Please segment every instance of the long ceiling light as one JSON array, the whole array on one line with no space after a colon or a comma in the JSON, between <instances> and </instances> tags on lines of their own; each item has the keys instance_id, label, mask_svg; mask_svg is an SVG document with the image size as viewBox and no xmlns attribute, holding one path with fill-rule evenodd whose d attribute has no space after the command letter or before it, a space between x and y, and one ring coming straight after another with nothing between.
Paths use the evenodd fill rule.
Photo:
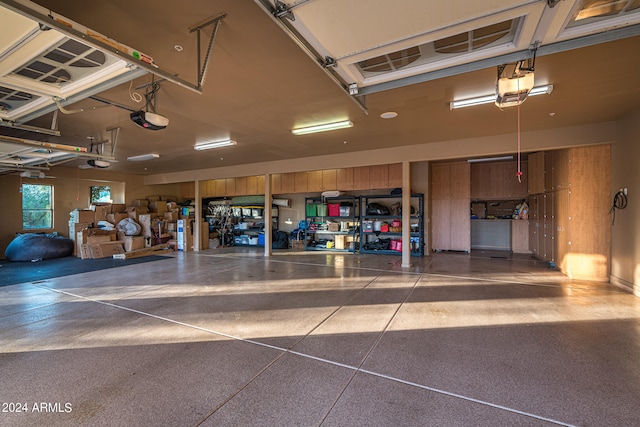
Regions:
<instances>
[{"instance_id":1,"label":"long ceiling light","mask_svg":"<svg viewBox=\"0 0 640 427\"><path fill-rule=\"evenodd\" d=\"M237 143L236 141L230 140L225 140L221 141L209 142L196 143L194 147L195 150L204 150L218 148L228 146L236 145Z\"/></svg>"},{"instance_id":2,"label":"long ceiling light","mask_svg":"<svg viewBox=\"0 0 640 427\"><path fill-rule=\"evenodd\" d=\"M472 159L468 159L467 162L470 163L487 162L494 161L509 160L513 160L513 156L501 156L499 157L479 158Z\"/></svg>"},{"instance_id":3,"label":"long ceiling light","mask_svg":"<svg viewBox=\"0 0 640 427\"><path fill-rule=\"evenodd\" d=\"M149 154L127 157L128 162L129 161L144 161L156 159L160 157L160 155L156 153L149 153Z\"/></svg>"},{"instance_id":4,"label":"long ceiling light","mask_svg":"<svg viewBox=\"0 0 640 427\"><path fill-rule=\"evenodd\" d=\"M489 95L472 98L461 100L455 100L450 102L450 110L490 103L495 103L497 95L493 94ZM553 84L548 85L533 87L527 96L533 96L545 94L550 94L553 89Z\"/></svg>"},{"instance_id":5,"label":"long ceiling light","mask_svg":"<svg viewBox=\"0 0 640 427\"><path fill-rule=\"evenodd\" d=\"M353 123L349 120L338 122L317 125L308 127L292 129L291 131L294 135L298 135L314 133L327 131L340 129L353 127Z\"/></svg>"}]
</instances>

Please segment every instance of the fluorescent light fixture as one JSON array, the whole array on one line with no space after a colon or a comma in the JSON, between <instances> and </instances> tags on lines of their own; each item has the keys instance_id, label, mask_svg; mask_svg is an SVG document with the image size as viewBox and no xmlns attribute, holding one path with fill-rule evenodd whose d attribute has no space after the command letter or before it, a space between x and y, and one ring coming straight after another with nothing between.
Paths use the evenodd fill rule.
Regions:
<instances>
[{"instance_id":1,"label":"fluorescent light fixture","mask_svg":"<svg viewBox=\"0 0 640 427\"><path fill-rule=\"evenodd\" d=\"M150 153L148 154L141 155L129 157L127 157L128 162L129 161L144 161L156 159L160 157L160 155L156 153Z\"/></svg>"},{"instance_id":2,"label":"fluorescent light fixture","mask_svg":"<svg viewBox=\"0 0 640 427\"><path fill-rule=\"evenodd\" d=\"M221 141L216 141L208 142L196 143L194 147L195 150L204 150L218 148L228 146L236 145L237 143L236 141L230 140L223 140Z\"/></svg>"},{"instance_id":3,"label":"fluorescent light fixture","mask_svg":"<svg viewBox=\"0 0 640 427\"><path fill-rule=\"evenodd\" d=\"M493 103L496 101L496 94L491 94L493 95L489 95L466 99L462 100L458 100L450 102L450 110L467 107L484 104ZM553 89L553 84L548 84L550 85L539 86L532 88L528 95L529 97L539 95L546 94L550 94Z\"/></svg>"},{"instance_id":4,"label":"fluorescent light fixture","mask_svg":"<svg viewBox=\"0 0 640 427\"><path fill-rule=\"evenodd\" d=\"M481 158L471 159L467 159L468 163L487 162L492 161L509 160L513 160L513 156L503 156L499 157Z\"/></svg>"},{"instance_id":5,"label":"fluorescent light fixture","mask_svg":"<svg viewBox=\"0 0 640 427\"><path fill-rule=\"evenodd\" d=\"M314 133L353 127L353 123L349 120L337 122L307 127L294 129L291 131L294 135L298 135Z\"/></svg>"}]
</instances>

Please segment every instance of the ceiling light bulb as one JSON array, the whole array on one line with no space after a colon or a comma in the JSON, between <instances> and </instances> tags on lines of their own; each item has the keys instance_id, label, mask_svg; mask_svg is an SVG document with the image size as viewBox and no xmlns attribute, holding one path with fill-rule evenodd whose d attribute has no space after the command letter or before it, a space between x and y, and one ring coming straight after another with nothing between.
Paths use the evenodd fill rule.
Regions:
<instances>
[{"instance_id":1,"label":"ceiling light bulb","mask_svg":"<svg viewBox=\"0 0 640 427\"><path fill-rule=\"evenodd\" d=\"M483 104L494 103L496 100L496 94L482 96L460 100L455 100L450 102L450 108L451 110L459 108L474 106ZM531 89L528 96L533 96L552 93L554 87L553 84L547 84L549 85L538 86Z\"/></svg>"},{"instance_id":2,"label":"ceiling light bulb","mask_svg":"<svg viewBox=\"0 0 640 427\"><path fill-rule=\"evenodd\" d=\"M159 158L160 156L159 154L155 153L149 153L149 154L127 157L128 162L129 161L145 161Z\"/></svg>"},{"instance_id":3,"label":"ceiling light bulb","mask_svg":"<svg viewBox=\"0 0 640 427\"><path fill-rule=\"evenodd\" d=\"M307 127L292 129L291 132L295 135L299 135L313 133L321 132L340 129L346 128L353 127L353 123L349 120L345 120L345 121L330 123L323 124Z\"/></svg>"},{"instance_id":4,"label":"ceiling light bulb","mask_svg":"<svg viewBox=\"0 0 640 427\"><path fill-rule=\"evenodd\" d=\"M195 150L204 150L223 147L227 146L236 145L237 143L236 141L230 140L224 140L222 141L212 141L208 142L196 143L194 147Z\"/></svg>"}]
</instances>

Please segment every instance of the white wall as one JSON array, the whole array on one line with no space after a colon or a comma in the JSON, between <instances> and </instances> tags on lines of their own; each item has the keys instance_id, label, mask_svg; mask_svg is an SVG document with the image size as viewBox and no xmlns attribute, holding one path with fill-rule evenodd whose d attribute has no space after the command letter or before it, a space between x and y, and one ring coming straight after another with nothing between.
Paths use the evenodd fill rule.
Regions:
<instances>
[{"instance_id":1,"label":"white wall","mask_svg":"<svg viewBox=\"0 0 640 427\"><path fill-rule=\"evenodd\" d=\"M622 118L617 124L617 141L612 146L611 191L611 198L613 204L613 197L619 189L627 187L628 191L628 205L626 209L616 211L615 222L612 226L612 243L611 282L629 289L640 297L640 135L640 109Z\"/></svg>"}]
</instances>

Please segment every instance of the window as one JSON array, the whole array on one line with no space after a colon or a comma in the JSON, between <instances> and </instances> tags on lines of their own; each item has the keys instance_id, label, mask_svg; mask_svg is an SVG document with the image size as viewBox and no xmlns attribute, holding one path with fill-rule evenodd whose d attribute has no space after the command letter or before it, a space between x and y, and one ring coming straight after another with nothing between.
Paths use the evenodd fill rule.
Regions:
<instances>
[{"instance_id":1,"label":"window","mask_svg":"<svg viewBox=\"0 0 640 427\"><path fill-rule=\"evenodd\" d=\"M90 186L90 203L101 202L108 202L108 203L112 202L110 191L110 186Z\"/></svg>"},{"instance_id":2,"label":"window","mask_svg":"<svg viewBox=\"0 0 640 427\"><path fill-rule=\"evenodd\" d=\"M449 57L467 54L513 42L516 33L524 21L521 17L505 21L468 31L420 45L407 48L358 62L357 65L365 78L380 74L392 72L411 67L415 67L449 58Z\"/></svg>"},{"instance_id":3,"label":"window","mask_svg":"<svg viewBox=\"0 0 640 427\"><path fill-rule=\"evenodd\" d=\"M53 228L53 187L49 185L22 184L22 226L24 230L37 229L44 229Z\"/></svg>"}]
</instances>

